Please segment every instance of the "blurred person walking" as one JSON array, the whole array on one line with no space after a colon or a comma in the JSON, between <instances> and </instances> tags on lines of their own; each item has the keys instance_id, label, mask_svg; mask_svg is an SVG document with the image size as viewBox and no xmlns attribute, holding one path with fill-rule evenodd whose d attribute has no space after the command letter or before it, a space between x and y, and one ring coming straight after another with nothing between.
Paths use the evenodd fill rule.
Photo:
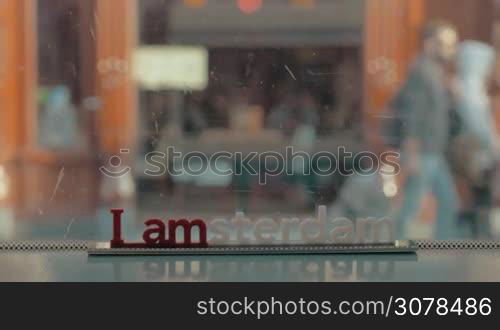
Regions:
<instances>
[{"instance_id":1,"label":"blurred person walking","mask_svg":"<svg viewBox=\"0 0 500 330\"><path fill-rule=\"evenodd\" d=\"M283 95L281 95L278 103L271 108L268 116L266 122L266 127L270 129L276 129L281 131L287 136L292 134L294 129L296 125L296 121L294 116L294 112L297 106L297 98L294 91L290 90L291 91L282 92Z\"/></svg>"},{"instance_id":2,"label":"blurred person walking","mask_svg":"<svg viewBox=\"0 0 500 330\"><path fill-rule=\"evenodd\" d=\"M456 120L454 136L450 150L451 166L458 176L466 182L472 196L472 204L465 220L469 221L471 232L471 236L475 238L491 238L490 215L493 199L492 185L494 171L498 157L498 137L496 132L495 121L492 115L492 110L490 98L488 94L488 86L493 76L496 56L494 48L484 43L476 41L465 41L459 45L456 63L457 77L455 92L455 101L454 112Z\"/></svg>"},{"instance_id":3,"label":"blurred person walking","mask_svg":"<svg viewBox=\"0 0 500 330\"><path fill-rule=\"evenodd\" d=\"M401 140L402 161L408 175L405 185L402 205L396 217L397 225L397 237L402 238L407 238L407 227L411 220L415 219L420 209L424 196L431 191L437 200L437 209L434 236L438 239L449 239L457 236L456 216L457 212L457 195L452 176L447 165L445 154L448 145L449 129L449 118L451 103L451 96L446 83L448 65L455 59L458 37L455 28L446 22L434 22L426 25L422 34L423 50L414 63L404 85L396 97L394 105L401 108L397 110L404 113L406 121L403 126L403 133Z\"/></svg>"},{"instance_id":4,"label":"blurred person walking","mask_svg":"<svg viewBox=\"0 0 500 330\"><path fill-rule=\"evenodd\" d=\"M296 125L291 140L291 144L296 152L304 152L310 155L314 154L314 149L318 138L319 116L319 111L317 102L310 90L304 89L299 93L298 104L296 111ZM318 159L315 163L306 164L300 157L292 159L291 164L295 176L297 176L304 190L308 206L308 208L314 208L315 204L319 197L318 183L316 174L320 166Z\"/></svg>"}]
</instances>

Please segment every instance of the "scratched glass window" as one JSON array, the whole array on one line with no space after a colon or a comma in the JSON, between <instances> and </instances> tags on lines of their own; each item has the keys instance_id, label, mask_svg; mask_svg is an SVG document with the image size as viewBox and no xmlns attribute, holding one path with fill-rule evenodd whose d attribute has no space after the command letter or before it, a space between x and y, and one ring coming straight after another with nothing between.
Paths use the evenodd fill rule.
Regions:
<instances>
[{"instance_id":1,"label":"scratched glass window","mask_svg":"<svg viewBox=\"0 0 500 330\"><path fill-rule=\"evenodd\" d=\"M167 238L176 235L175 221L201 219L207 226L207 244L360 243L401 239L492 239L500 233L497 123L499 119L497 50L500 44L500 9L498 1L458 1L310 0L0 0L0 241L40 239L106 241L121 238L127 242L141 241L150 220L159 227L144 242L169 244ZM113 210L121 209L120 236L113 236ZM193 240L201 240L198 226L194 226Z\"/></svg>"}]
</instances>

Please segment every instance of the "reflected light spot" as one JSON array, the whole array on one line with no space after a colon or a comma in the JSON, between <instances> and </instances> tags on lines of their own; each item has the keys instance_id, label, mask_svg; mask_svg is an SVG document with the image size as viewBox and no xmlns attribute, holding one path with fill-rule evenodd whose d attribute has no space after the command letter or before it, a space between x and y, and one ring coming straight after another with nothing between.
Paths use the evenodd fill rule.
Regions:
<instances>
[{"instance_id":1,"label":"reflected light spot","mask_svg":"<svg viewBox=\"0 0 500 330\"><path fill-rule=\"evenodd\" d=\"M184 0L184 4L189 8L196 9L203 8L206 4L207 0Z\"/></svg>"},{"instance_id":2,"label":"reflected light spot","mask_svg":"<svg viewBox=\"0 0 500 330\"><path fill-rule=\"evenodd\" d=\"M250 14L254 13L260 9L261 9L262 5L262 0L238 0L238 6L241 11L246 14Z\"/></svg>"},{"instance_id":3,"label":"reflected light spot","mask_svg":"<svg viewBox=\"0 0 500 330\"><path fill-rule=\"evenodd\" d=\"M8 182L6 172L4 168L5 167L0 166L0 200L7 198L8 194Z\"/></svg>"},{"instance_id":4,"label":"reflected light spot","mask_svg":"<svg viewBox=\"0 0 500 330\"><path fill-rule=\"evenodd\" d=\"M398 191L397 185L396 184L392 182L387 182L389 183L384 183L383 187L383 191L385 195L385 196L390 198L395 197Z\"/></svg>"}]
</instances>

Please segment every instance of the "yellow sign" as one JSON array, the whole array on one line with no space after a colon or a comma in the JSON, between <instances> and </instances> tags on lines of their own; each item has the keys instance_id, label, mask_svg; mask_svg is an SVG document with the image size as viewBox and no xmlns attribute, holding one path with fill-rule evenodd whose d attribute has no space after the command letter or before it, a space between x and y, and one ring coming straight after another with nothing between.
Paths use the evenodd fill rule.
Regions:
<instances>
[{"instance_id":1,"label":"yellow sign","mask_svg":"<svg viewBox=\"0 0 500 330\"><path fill-rule=\"evenodd\" d=\"M133 70L134 78L142 88L150 90L202 90L206 88L208 83L208 52L206 48L193 46L143 46L135 50L133 61Z\"/></svg>"}]
</instances>

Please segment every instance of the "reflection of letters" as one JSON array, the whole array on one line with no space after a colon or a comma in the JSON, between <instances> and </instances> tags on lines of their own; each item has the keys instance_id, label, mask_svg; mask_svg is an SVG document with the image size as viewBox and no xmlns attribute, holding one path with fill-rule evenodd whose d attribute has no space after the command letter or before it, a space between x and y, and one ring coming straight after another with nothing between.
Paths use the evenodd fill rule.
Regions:
<instances>
[{"instance_id":1,"label":"reflection of letters","mask_svg":"<svg viewBox=\"0 0 500 330\"><path fill-rule=\"evenodd\" d=\"M149 261L143 263L143 270L146 276L149 280L174 279L205 280L207 275L207 262L204 260L180 260L172 259L172 260L157 262Z\"/></svg>"},{"instance_id":2,"label":"reflection of letters","mask_svg":"<svg viewBox=\"0 0 500 330\"><path fill-rule=\"evenodd\" d=\"M308 281L310 280L317 281L321 281L325 279L325 267L327 262L321 261L310 261L308 262L304 262L302 265L301 274L303 274L303 278L300 279Z\"/></svg>"},{"instance_id":3,"label":"reflection of letters","mask_svg":"<svg viewBox=\"0 0 500 330\"><path fill-rule=\"evenodd\" d=\"M238 258L232 258L226 261L222 261L212 258L201 257L193 259L182 259L176 258L165 261L147 261L142 264L142 269L147 279L152 280L204 280L212 281L232 279L254 279L255 274L268 280L282 279L285 275L290 281L324 281L356 279L361 280L390 280L394 277L396 261L385 259L377 259L373 260L362 258L342 257L331 260L315 257L311 260L296 258L288 260L271 261L267 260L254 260L250 262L244 262Z\"/></svg>"},{"instance_id":4,"label":"reflection of letters","mask_svg":"<svg viewBox=\"0 0 500 330\"><path fill-rule=\"evenodd\" d=\"M148 261L143 263L143 270L148 280L158 280L166 277L166 267L167 266L165 262L158 262Z\"/></svg>"},{"instance_id":5,"label":"reflection of letters","mask_svg":"<svg viewBox=\"0 0 500 330\"><path fill-rule=\"evenodd\" d=\"M385 261L387 262L380 261L376 262L364 261L360 261L357 265L357 276L359 280L387 280L392 278L394 273L395 267L395 261Z\"/></svg>"},{"instance_id":6,"label":"reflection of letters","mask_svg":"<svg viewBox=\"0 0 500 330\"><path fill-rule=\"evenodd\" d=\"M353 261L351 260L333 260L329 262L329 263L331 267L333 276L336 278L341 278L346 279L352 276L353 272Z\"/></svg>"}]
</instances>

